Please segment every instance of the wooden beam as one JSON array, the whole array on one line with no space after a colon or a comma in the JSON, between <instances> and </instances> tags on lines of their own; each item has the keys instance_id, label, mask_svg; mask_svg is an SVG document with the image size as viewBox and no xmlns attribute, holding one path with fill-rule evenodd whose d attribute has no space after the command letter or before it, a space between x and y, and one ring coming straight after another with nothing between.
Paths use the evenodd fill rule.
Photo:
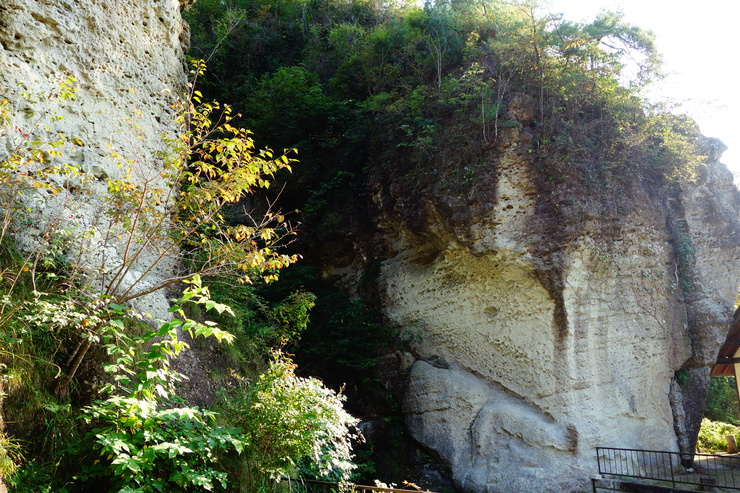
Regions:
<instances>
[{"instance_id":1,"label":"wooden beam","mask_svg":"<svg viewBox=\"0 0 740 493\"><path fill-rule=\"evenodd\" d=\"M740 363L740 358L735 358L727 356L725 357L718 357L716 363L716 364L721 365L732 365L738 363Z\"/></svg>"}]
</instances>

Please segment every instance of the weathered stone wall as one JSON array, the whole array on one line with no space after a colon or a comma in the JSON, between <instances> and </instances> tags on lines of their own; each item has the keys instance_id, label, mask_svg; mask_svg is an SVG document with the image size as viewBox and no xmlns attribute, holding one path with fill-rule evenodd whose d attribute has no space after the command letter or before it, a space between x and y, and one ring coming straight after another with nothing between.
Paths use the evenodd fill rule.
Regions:
<instances>
[{"instance_id":1,"label":"weathered stone wall","mask_svg":"<svg viewBox=\"0 0 740 493\"><path fill-rule=\"evenodd\" d=\"M680 200L670 204L674 210L672 228L681 261L686 263L687 278L683 302L687 318L687 333L691 342L692 356L683 366L687 373L687 385L671 384L679 443L683 450L693 450L703 412L708 389L709 371L716 360L719 347L723 344L732 321L732 309L738 289L738 277L740 224L738 194L732 175L718 160L726 147L717 139L708 139L705 145L710 164L699 174L696 182L683 185Z\"/></svg>"},{"instance_id":2,"label":"weathered stone wall","mask_svg":"<svg viewBox=\"0 0 740 493\"><path fill-rule=\"evenodd\" d=\"M109 270L120 264L123 245L106 241L101 201L108 179L122 178L129 168L134 181L157 183L162 164L156 154L163 149L161 136L175 132L173 104L186 90L185 44L189 38L186 24L181 19L178 0L107 1L101 0L4 0L0 6L0 94L12 103L15 125L27 131L46 106L46 101L30 105L20 96L23 91L42 96L58 92L62 80L73 76L78 91L76 100L50 107L64 120L52 124L48 134L41 129L49 122L44 120L38 134L42 139L61 130L69 137L79 139L80 145L69 145L63 151L62 161L78 166L83 175L74 179L58 177L58 184L65 189L58 195L40 193L32 203L34 218L19 235L31 245L30 239L47 229L52 222L59 222L59 229L73 233L93 229L96 235L88 242L83 256L91 268L98 264ZM139 309L161 317L166 316L166 303L162 294L137 301ZM143 257L127 275L124 285L130 284L143 275L152 259ZM151 284L170 274L172 263L163 262L147 282ZM13 139L6 138L0 147L0 156L13 150ZM73 259L81 252L67 251L68 257ZM113 159L112 152L120 153L122 160Z\"/></svg>"},{"instance_id":3,"label":"weathered stone wall","mask_svg":"<svg viewBox=\"0 0 740 493\"><path fill-rule=\"evenodd\" d=\"M523 125L505 130L491 156L490 175L481 177L468 194L427 195L410 204L397 177L378 180L372 195L377 212L376 225L386 240L379 280L382 307L388 320L412 334L406 366L403 412L410 435L444 463L459 489L472 492L585 491L596 466L595 446L692 451L704 404L709 369L729 328L740 271L740 202L730 174L718 161L721 144L709 140L710 160L697 179L668 190L638 179L618 193L629 195L598 200L565 182L548 197L535 180L529 126L533 113L522 98L513 102L508 115ZM355 265L325 272L352 282L347 272L363 272L359 254Z\"/></svg>"}]
</instances>

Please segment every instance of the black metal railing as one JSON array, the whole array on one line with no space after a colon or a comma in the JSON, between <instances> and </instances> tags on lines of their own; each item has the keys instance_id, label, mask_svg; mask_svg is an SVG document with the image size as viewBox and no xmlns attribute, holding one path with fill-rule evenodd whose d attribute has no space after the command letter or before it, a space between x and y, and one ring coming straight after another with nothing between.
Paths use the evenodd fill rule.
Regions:
<instances>
[{"instance_id":1,"label":"black metal railing","mask_svg":"<svg viewBox=\"0 0 740 493\"><path fill-rule=\"evenodd\" d=\"M351 484L343 484L311 480L287 480L291 485L290 491L297 493L433 493L426 490L416 490L392 488L388 487L371 486ZM287 481L283 479L283 484Z\"/></svg>"},{"instance_id":2,"label":"black metal railing","mask_svg":"<svg viewBox=\"0 0 740 493\"><path fill-rule=\"evenodd\" d=\"M740 490L740 456L732 455L721 455L629 449L597 447L596 450L599 475L604 475L653 481L657 483L670 483L673 488L678 484L709 485L727 489Z\"/></svg>"}]
</instances>

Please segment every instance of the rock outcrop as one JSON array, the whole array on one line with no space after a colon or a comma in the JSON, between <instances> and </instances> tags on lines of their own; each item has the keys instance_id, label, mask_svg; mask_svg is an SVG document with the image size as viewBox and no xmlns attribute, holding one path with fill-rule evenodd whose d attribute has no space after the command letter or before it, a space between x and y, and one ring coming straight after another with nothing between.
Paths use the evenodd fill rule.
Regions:
<instances>
[{"instance_id":1,"label":"rock outcrop","mask_svg":"<svg viewBox=\"0 0 740 493\"><path fill-rule=\"evenodd\" d=\"M59 195L38 193L31 202L32 215L18 239L32 248L34 238L49 231L50 227L70 233L92 231L92 237L65 252L69 258L86 257L90 269L101 271L114 269L122 263L124 242L107 241L101 199L109 180L122 179L128 171L134 182L157 181L162 165L158 153L163 150L162 136L176 132L174 103L186 90L185 50L189 37L187 26L181 19L179 0L145 0L129 2L83 1L4 0L0 5L0 95L11 103L10 135L0 136L0 158L7 156L20 141L14 127L28 132L40 121L34 133L40 140L56 138L60 130L70 139L57 163L66 162L78 167L81 174L76 177L55 177L62 191ZM128 272L122 286L131 285L143 276L150 276L141 283L153 283L171 273L172 263L163 262L153 273L145 274L152 263L143 256ZM167 303L163 295L138 299L137 308L160 317L166 316ZM57 92L68 77L74 78L75 100L50 103L46 96ZM57 118L54 122L47 118L53 111Z\"/></svg>"},{"instance_id":2,"label":"rock outcrop","mask_svg":"<svg viewBox=\"0 0 740 493\"><path fill-rule=\"evenodd\" d=\"M718 160L722 150L719 142L707 139L708 161L696 178L662 188L638 177L619 190L620 197L599 198L566 181L545 191L536 176L529 125L535 110L520 96L509 105L509 117L522 124L504 130L488 157L490 165L467 190L441 194L423 193L411 201L402 177L386 176L374 181L375 224L385 241L379 251L367 252L366 241L355 244L359 254L353 267L326 268L324 273L345 279L347 286L363 271L363 258L380 258L379 293L386 319L414 335L409 342L415 362L404 367L405 390L401 396L406 425L416 441L441 460L462 492L585 491L596 466L595 446L693 451L708 386L708 371L729 328L740 274L740 202L730 174Z\"/></svg>"},{"instance_id":3,"label":"rock outcrop","mask_svg":"<svg viewBox=\"0 0 740 493\"><path fill-rule=\"evenodd\" d=\"M474 492L583 491L595 467L594 446L692 451L710 369L729 326L740 274L740 202L730 174L720 162L721 143L707 140L708 162L695 180L687 180L670 191L657 190L653 183L635 180L620 190L630 197L598 200L565 182L546 193L535 175L531 150L534 109L524 96L510 102L507 119L518 124L505 128L489 152L489 164L468 191L420 195L412 201L402 179L390 175L376 179L369 194L380 239L355 243L342 267L325 266L325 273L343 278L348 286L359 278L369 259L379 259L378 289L386 319L414 335L404 356L402 405L408 429L416 441L441 460L460 489ZM49 136L61 129L76 141L65 149L64 160L78 166L83 178L64 178L60 195L39 193L30 205L34 219L23 234L30 239L58 221L60 231L92 230L92 255L107 257L102 266L121 264L122 246L102 240L103 229L92 227L100 217L100 205L93 198L112 179L122 178L128 168L139 181L158 180L163 135L175 132L172 105L185 88L184 50L189 34L179 15L183 0L142 0L124 3L101 0L3 0L0 6L0 95L12 102L13 123L0 144L0 159L14 150L14 127L27 128L39 111L20 94L48 95L57 91L61 80L74 77L77 99L54 109L65 120L50 125ZM149 274L145 256L129 270L127 284L144 275L167 276L173 265L166 262ZM167 305L162 295L139 301L139 309L164 317ZM122 167L109 148L125 156Z\"/></svg>"}]
</instances>

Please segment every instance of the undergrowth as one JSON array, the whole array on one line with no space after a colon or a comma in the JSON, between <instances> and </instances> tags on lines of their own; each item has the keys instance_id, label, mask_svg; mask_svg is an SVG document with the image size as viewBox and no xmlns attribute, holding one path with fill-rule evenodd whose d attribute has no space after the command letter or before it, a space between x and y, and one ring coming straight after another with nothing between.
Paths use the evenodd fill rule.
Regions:
<instances>
[{"instance_id":1,"label":"undergrowth","mask_svg":"<svg viewBox=\"0 0 740 493\"><path fill-rule=\"evenodd\" d=\"M298 258L277 251L293 230L282 215L266 208L258 215L245 212L242 222L227 220L226 209L260 188L267 188L276 171L291 169L287 153L275 158L269 149L256 150L249 131L231 125L231 108L203 101L196 90L177 121L181 134L164 137L158 163L140 163L117 149L110 158L124 170L122 177L107 180L107 188L86 179L84 171L62 161L68 148L77 143L65 134L58 108L74 104L73 80L66 80L58 94L22 97L30 107L43 103L30 122L19 119L9 98L0 98L0 133L11 152L0 156L0 195L4 212L0 238L0 358L6 432L0 435L0 473L13 491L98 492L274 491L280 478L302 476L347 480L352 469L350 443L356 421L342 409L342 397L317 380L296 377L292 361L279 348L300 338L315 297L298 290L271 304L259 298L244 282L273 282L279 270ZM232 367L218 369L229 402L210 409L189 404L179 394L185 378L172 362L191 347L182 334L204 339L221 352L229 351ZM54 184L64 177L75 178L88 194L98 193L102 209L89 229L68 232L62 217L36 217L28 203L68 192ZM156 320L131 308L140 297L175 287L183 294L172 302L167 319ZM125 167L143 164L165 171L137 180ZM120 253L119 257L107 255L98 266L90 256L90 247ZM182 267L164 280L151 275L167 265ZM209 286L230 286L212 298ZM217 298L240 305L237 314ZM193 74L202 75L205 66L196 62ZM276 442L276 436L295 437L293 442ZM26 223L35 221L36 229L29 230Z\"/></svg>"},{"instance_id":2,"label":"undergrowth","mask_svg":"<svg viewBox=\"0 0 740 493\"><path fill-rule=\"evenodd\" d=\"M732 434L740 445L740 428L734 425L727 423L714 421L704 418L701 424L697 444L698 449L703 453L711 453L726 452L728 447L725 436Z\"/></svg>"}]
</instances>

